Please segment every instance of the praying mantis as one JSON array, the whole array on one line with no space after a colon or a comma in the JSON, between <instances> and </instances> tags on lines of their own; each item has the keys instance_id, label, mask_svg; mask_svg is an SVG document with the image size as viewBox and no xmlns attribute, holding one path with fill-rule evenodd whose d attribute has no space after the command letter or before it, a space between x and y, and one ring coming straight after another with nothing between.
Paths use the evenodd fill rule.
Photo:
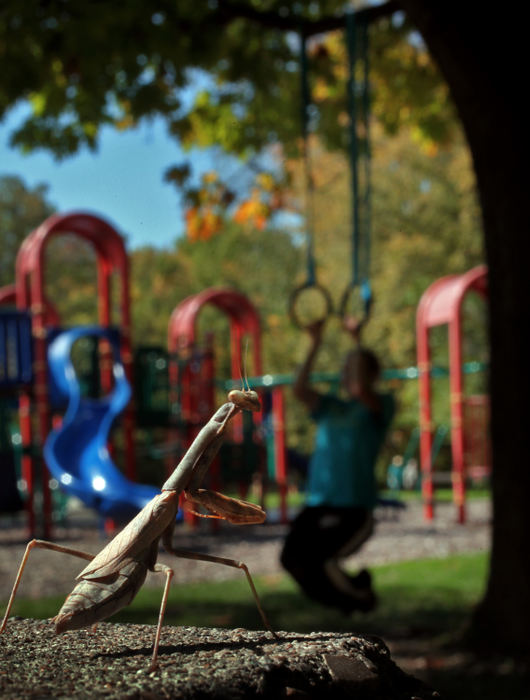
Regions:
<instances>
[{"instance_id":1,"label":"praying mantis","mask_svg":"<svg viewBox=\"0 0 530 700\"><path fill-rule=\"evenodd\" d=\"M73 555L90 562L76 578L77 584L54 619L56 634L95 625L131 603L144 582L148 570L166 575L149 671L156 670L161 631L173 570L166 565L157 563L159 541L161 540L166 551L178 557L218 563L243 570L265 627L274 635L261 604L250 573L244 563L231 559L175 549L171 543L181 494L195 506L201 506L211 513L203 516L223 519L234 524L256 524L265 521L266 514L259 506L199 487L219 449L229 420L242 410L259 411L260 403L257 393L249 389L229 391L227 402L220 407L201 430L171 475L162 486L161 491L96 555L42 540L30 540L23 556L0 629L0 633L4 632L12 605L30 552L33 548L38 547Z\"/></svg>"}]
</instances>

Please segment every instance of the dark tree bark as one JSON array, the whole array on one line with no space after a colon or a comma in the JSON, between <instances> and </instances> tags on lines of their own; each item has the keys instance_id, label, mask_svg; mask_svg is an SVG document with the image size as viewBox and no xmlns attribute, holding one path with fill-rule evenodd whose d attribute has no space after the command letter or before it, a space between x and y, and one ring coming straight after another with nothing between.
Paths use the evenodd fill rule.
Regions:
<instances>
[{"instance_id":1,"label":"dark tree bark","mask_svg":"<svg viewBox=\"0 0 530 700\"><path fill-rule=\"evenodd\" d=\"M491 347L491 430L493 450L493 469L492 484L494 517L490 572L485 595L475 614L471 630L475 639L483 641L487 647L522 652L530 650L530 553L530 439L527 421L530 387L528 349L530 285L528 258L530 226L528 184L528 109L525 105L528 81L523 69L527 62L528 27L523 6L513 3L490 10L490 6L477 2L465 3L448 0L400 0L400 4L413 24L418 28L447 81L465 130L472 153L483 214L486 257L489 268L489 316Z\"/></svg>"}]
</instances>

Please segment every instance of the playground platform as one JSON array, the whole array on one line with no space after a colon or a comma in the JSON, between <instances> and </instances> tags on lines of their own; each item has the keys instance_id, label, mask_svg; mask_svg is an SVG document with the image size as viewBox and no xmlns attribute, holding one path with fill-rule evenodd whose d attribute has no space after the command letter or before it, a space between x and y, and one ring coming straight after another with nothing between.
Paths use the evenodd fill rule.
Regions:
<instances>
[{"instance_id":1,"label":"playground platform","mask_svg":"<svg viewBox=\"0 0 530 700\"><path fill-rule=\"evenodd\" d=\"M465 525L455 523L454 508L450 503L437 505L436 521L430 522L424 521L421 502L409 503L406 509L393 514L380 508L376 513L378 520L376 534L359 553L348 560L348 565L352 568L427 557L441 557L461 552L484 551L489 548L491 515L489 500L471 500L469 504L469 518ZM271 523L258 526L244 526L222 525L218 534L213 534L207 521L202 522L195 532L178 525L175 536L175 544L180 548L244 560L253 574L276 575L280 573L279 554L288 526L274 523L274 513L271 513ZM75 558L44 550L34 550L20 587L19 597L34 598L69 594L75 577L83 567L82 562ZM0 601L4 603L8 598L17 567L25 548L25 530L23 524L10 526L7 519L0 519ZM80 511L66 528L56 527L56 541L62 544L95 553L106 543L98 529L96 519L87 511ZM204 580L234 579L242 575L239 571L213 564L189 560L179 560L175 567L175 559L162 553L158 560L175 568L175 584ZM149 574L145 585L159 587L164 583L160 576Z\"/></svg>"}]
</instances>

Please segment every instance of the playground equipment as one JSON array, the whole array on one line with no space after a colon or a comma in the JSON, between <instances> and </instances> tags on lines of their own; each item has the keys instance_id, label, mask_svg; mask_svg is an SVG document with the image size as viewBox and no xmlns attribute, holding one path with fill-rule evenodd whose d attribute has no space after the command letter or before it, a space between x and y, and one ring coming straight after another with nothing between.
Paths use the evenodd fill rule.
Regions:
<instances>
[{"instance_id":1,"label":"playground equipment","mask_svg":"<svg viewBox=\"0 0 530 700\"><path fill-rule=\"evenodd\" d=\"M168 327L168 348L172 357L170 363L170 383L172 390L180 392L180 397L173 393L172 399L180 398L181 412L181 419L189 425L202 424L214 405L214 359L211 346L211 337L206 340L206 352L200 353L197 335L197 322L199 314L205 306L212 305L225 314L230 320L230 339L231 377L240 381L243 355L242 339L246 337L250 339L253 362L252 371L256 374L261 374L261 332L258 312L245 296L233 290L227 289L210 288L184 299L172 312ZM234 433L241 430L241 421Z\"/></svg>"},{"instance_id":2,"label":"playground equipment","mask_svg":"<svg viewBox=\"0 0 530 700\"><path fill-rule=\"evenodd\" d=\"M402 455L395 455L387 469L387 485L390 490L394 491L398 491L402 489L415 489L421 487L421 481L416 454L418 450L420 438L420 430L417 425L412 431L404 451ZM436 427L432 444L431 455L431 462L434 466L438 455L445 441L449 429L447 425L441 424Z\"/></svg>"},{"instance_id":3,"label":"playground equipment","mask_svg":"<svg viewBox=\"0 0 530 700\"><path fill-rule=\"evenodd\" d=\"M113 462L107 446L113 421L123 412L129 401L132 392L120 358L120 341L118 332L114 329L103 329L96 326L75 328L61 333L50 344L48 352L49 368L56 395L68 403L61 425L50 433L44 446L44 457L49 470L65 491L79 498L85 505L98 511L101 515L122 522L130 519L159 493L158 489L131 482L122 475ZM87 336L106 339L112 348L113 390L104 398L83 398L80 385L71 358L72 347L76 341Z\"/></svg>"},{"instance_id":4,"label":"playground equipment","mask_svg":"<svg viewBox=\"0 0 530 700\"><path fill-rule=\"evenodd\" d=\"M343 292L339 307L340 318L346 317L348 305L353 295L358 291L362 305L362 315L359 321L361 327L368 321L373 303L373 296L370 281L371 197L370 107L370 94L369 75L370 71L368 26L365 22L356 27L355 12L350 11L346 15L346 35L348 55L348 106L350 115L349 126L349 153L351 177L351 210L352 228L351 235L352 275L350 283ZM359 164L361 155L359 127L363 133L362 176L360 179ZM356 63L361 65L362 79L357 84L356 77ZM359 105L355 98L359 92Z\"/></svg>"},{"instance_id":5,"label":"playground equipment","mask_svg":"<svg viewBox=\"0 0 530 700\"><path fill-rule=\"evenodd\" d=\"M269 478L279 486L281 522L288 523L287 496L288 475L291 470L299 471L299 465L308 460L286 448L287 440L285 425L284 392L293 385L295 378L289 374L267 374L262 376L252 376L248 378L248 383L251 388L261 392L264 404L272 396L270 418L273 430L264 430L267 452L267 462ZM413 487L412 476L417 470L409 469L408 480L404 474L404 468L409 462L411 467L418 448L421 430L417 427L412 432L404 452L399 461L389 466L387 472L387 486L392 490ZM391 368L383 370L381 378L384 382L401 382L419 380L420 370L415 366L405 368L397 369ZM446 443L446 439L449 429L447 425L439 424L434 431L431 444L431 465L435 463L442 448ZM310 375L310 383L315 384L326 384L336 387L340 381L340 374L335 372L315 372ZM484 452L484 440L480 438L481 433L478 429L473 440L466 439L466 454L478 455ZM480 373L487 369L484 364L477 362L463 363L461 370L464 375ZM449 377L449 372L446 367L431 367L431 378L438 379ZM226 392L237 385L232 379L220 384ZM476 467L469 472L474 477L479 477L485 471ZM389 499L379 499L379 505L389 505ZM475 402L476 397L469 397L465 403ZM478 464L477 458L473 457L469 464ZM482 435L485 424L481 424ZM391 499L390 505L397 505ZM466 429L466 437L470 435Z\"/></svg>"},{"instance_id":6,"label":"playground equipment","mask_svg":"<svg viewBox=\"0 0 530 700\"><path fill-rule=\"evenodd\" d=\"M305 221L307 254L306 263L306 278L304 282L293 289L290 295L288 307L292 322L300 328L304 325L297 310L297 303L303 293L310 289L317 292L323 305L322 318L328 317L333 311L333 303L329 291L317 281L316 260L314 250L314 184L312 171L311 156L309 145L309 123L310 91L309 87L306 42L306 37L302 31L300 35L300 44L301 108L302 141L305 189Z\"/></svg>"},{"instance_id":7,"label":"playground equipment","mask_svg":"<svg viewBox=\"0 0 530 700\"><path fill-rule=\"evenodd\" d=\"M348 315L348 307L353 297L359 294L361 307L355 314L358 325L357 338L369 318L373 301L373 296L370 281L371 193L370 118L368 27L366 23L356 23L355 12L347 12L346 17L346 37L348 60L348 79L347 83L349 119L349 156L351 179L351 280L342 294L337 310L339 317L343 319ZM302 322L297 306L304 293L312 289L320 297L323 310L318 316L323 320L334 312L333 302L328 289L317 281L316 262L314 251L314 187L309 139L311 98L308 77L307 36L300 32L300 69L302 108L302 137L305 187L305 218L307 247L306 280L292 291L289 300L289 314L294 324L300 328L308 324ZM356 67L359 63L362 76L361 81L356 81ZM360 146L359 130L363 135L363 147ZM362 157L362 174L358 167Z\"/></svg>"},{"instance_id":8,"label":"playground equipment","mask_svg":"<svg viewBox=\"0 0 530 700\"><path fill-rule=\"evenodd\" d=\"M31 344L31 323L29 314L11 309L0 309L0 462L2 469L2 487L0 491L0 513L13 513L23 509L24 505L17 487L18 478L14 452L12 448L9 426L11 410L11 404L16 401L17 392L23 387L30 385L33 379L33 374ZM0 303L7 303L4 295Z\"/></svg>"},{"instance_id":9,"label":"playground equipment","mask_svg":"<svg viewBox=\"0 0 530 700\"><path fill-rule=\"evenodd\" d=\"M50 470L62 487L105 515L120 519L133 508L142 507L141 498L131 481L134 476L131 405L125 401L131 373L130 329L128 283L128 263L122 239L107 223L92 215L75 213L50 218L24 240L18 255L16 284L0 289L0 305L19 305L19 310L9 310L24 324L25 332L17 348L27 354L25 379L11 383L11 403L18 397L21 438L21 481L25 486L29 534L50 537L52 515L49 479L41 455L43 446ZM168 426L177 440L172 443L170 436L166 453L174 461L176 443L182 451L189 445L215 406L215 362L211 335L199 346L196 322L201 309L207 305L216 307L230 318L231 356L231 376L240 388L244 338L250 341L253 374L261 374L261 336L259 314L246 297L232 290L208 289L183 301L175 310L170 320L168 341L170 354L158 348L138 348L137 367L141 368L139 386L142 426ZM89 242L95 248L98 272L99 326L62 331L58 313L45 295L44 252L49 238L63 234L74 234ZM237 415L232 422L232 442L221 455L223 474L238 482L242 495L263 455L250 414L243 419ZM272 474L283 494L282 519L286 520L286 476L283 395L280 388L273 388L268 402L272 405ZM69 353L77 340L93 342L89 355L92 359L90 385L107 395L97 400L82 398L78 383L86 384L86 377L74 374ZM128 482L116 470L105 445L111 421L120 411L125 406L125 454ZM114 272L119 276L120 308L119 333L111 327L111 278ZM110 493L119 480L124 492L123 503ZM4 388L10 380L5 371L0 381ZM17 479L14 468L9 470L14 485ZM58 412L67 409L61 426ZM38 520L42 496L42 519Z\"/></svg>"},{"instance_id":10,"label":"playground equipment","mask_svg":"<svg viewBox=\"0 0 530 700\"><path fill-rule=\"evenodd\" d=\"M466 400L463 393L464 387L462 365L462 329L461 308L465 295L471 290L486 298L488 291L487 267L481 265L463 274L444 277L431 284L421 297L417 312L417 352L419 375L420 425L420 454L425 518L431 520L434 516L434 495L432 454L433 432L431 402L431 354L429 342L429 329L447 323L449 332L449 366L453 497L457 510L458 523L465 523L465 482L466 472L471 469L487 472L489 468L489 450L484 436L488 419L487 398L483 397ZM482 463L472 463L479 455ZM473 430L471 439L466 427ZM481 446L479 450L477 439Z\"/></svg>"},{"instance_id":11,"label":"playground equipment","mask_svg":"<svg viewBox=\"0 0 530 700\"><path fill-rule=\"evenodd\" d=\"M213 306L226 315L230 322L230 342L231 378L241 386L241 369L243 365L243 339L251 340L252 373L261 375L261 330L258 312L245 296L231 289L210 288L185 299L176 307L171 315L168 328L170 406L177 407L179 413L172 412L173 429L170 440L181 442L184 448L191 444L198 431L215 406L215 364L212 337L208 336L203 346L199 344L197 324L199 314L205 306ZM232 420L232 443L244 447L254 444L252 416L245 413L245 419L240 414ZM242 473L239 482L242 496L249 482ZM213 480L219 477L215 467L212 471ZM249 463L249 459L242 455L241 464Z\"/></svg>"},{"instance_id":12,"label":"playground equipment","mask_svg":"<svg viewBox=\"0 0 530 700\"><path fill-rule=\"evenodd\" d=\"M22 478L27 490L26 505L29 531L32 536L36 534L37 522L36 493L39 487L42 493L42 521L39 525L39 534L49 538L51 529L51 496L45 465L41 462L38 469L34 447L44 445L51 427L52 410L59 407L52 405L48 384L48 346L59 325L59 316L45 295L45 250L51 238L66 234L78 236L89 243L95 251L98 277L98 303L99 323L103 329L111 326L111 282L114 274L118 277L119 299L120 354L126 378L131 379L130 323L129 310L129 279L128 260L123 240L116 230L105 221L93 215L75 212L68 214L51 216L23 241L16 260L16 285L0 289L0 304L15 303L19 311L28 314L30 331L23 341L33 358L32 377L19 385L19 417L22 442ZM135 479L133 433L133 413L130 403L125 410L123 420L127 477ZM102 391L111 392L113 380L112 351L107 341L100 344L100 365ZM32 414L36 416L37 429L35 437Z\"/></svg>"}]
</instances>

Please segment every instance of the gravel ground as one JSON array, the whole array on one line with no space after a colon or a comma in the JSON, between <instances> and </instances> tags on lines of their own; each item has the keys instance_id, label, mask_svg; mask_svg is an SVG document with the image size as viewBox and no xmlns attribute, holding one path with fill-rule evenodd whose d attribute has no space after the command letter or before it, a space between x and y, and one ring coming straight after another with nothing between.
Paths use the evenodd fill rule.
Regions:
<instances>
[{"instance_id":1,"label":"gravel ground","mask_svg":"<svg viewBox=\"0 0 530 700\"><path fill-rule=\"evenodd\" d=\"M378 509L376 533L360 552L348 559L347 563L351 568L424 557L442 557L453 553L485 550L489 547L490 527L490 503L485 501L470 501L468 512L468 522L464 525L456 525L454 507L450 504L442 504L438 507L435 520L430 523L424 522L420 503L410 503L405 510ZM218 533L212 533L209 521L201 521L199 530L191 531L182 526L177 528L174 540L175 547L241 560L247 564L252 574L273 574L280 571L279 555L287 527L279 524L237 527L223 524ZM32 553L19 589L19 596L26 598L68 594L71 590L74 579L85 564L79 559L39 548ZM6 601L9 595L17 567L25 549L25 532L21 524L4 518L0 520L0 601ZM96 554L108 541L100 535L93 517L81 512L72 518L70 527L56 527L55 542ZM175 583L236 578L242 573L236 569L199 561L183 560L175 567L175 559L162 553L158 560L175 568ZM161 576L149 574L145 585L158 586L162 585Z\"/></svg>"}]
</instances>

